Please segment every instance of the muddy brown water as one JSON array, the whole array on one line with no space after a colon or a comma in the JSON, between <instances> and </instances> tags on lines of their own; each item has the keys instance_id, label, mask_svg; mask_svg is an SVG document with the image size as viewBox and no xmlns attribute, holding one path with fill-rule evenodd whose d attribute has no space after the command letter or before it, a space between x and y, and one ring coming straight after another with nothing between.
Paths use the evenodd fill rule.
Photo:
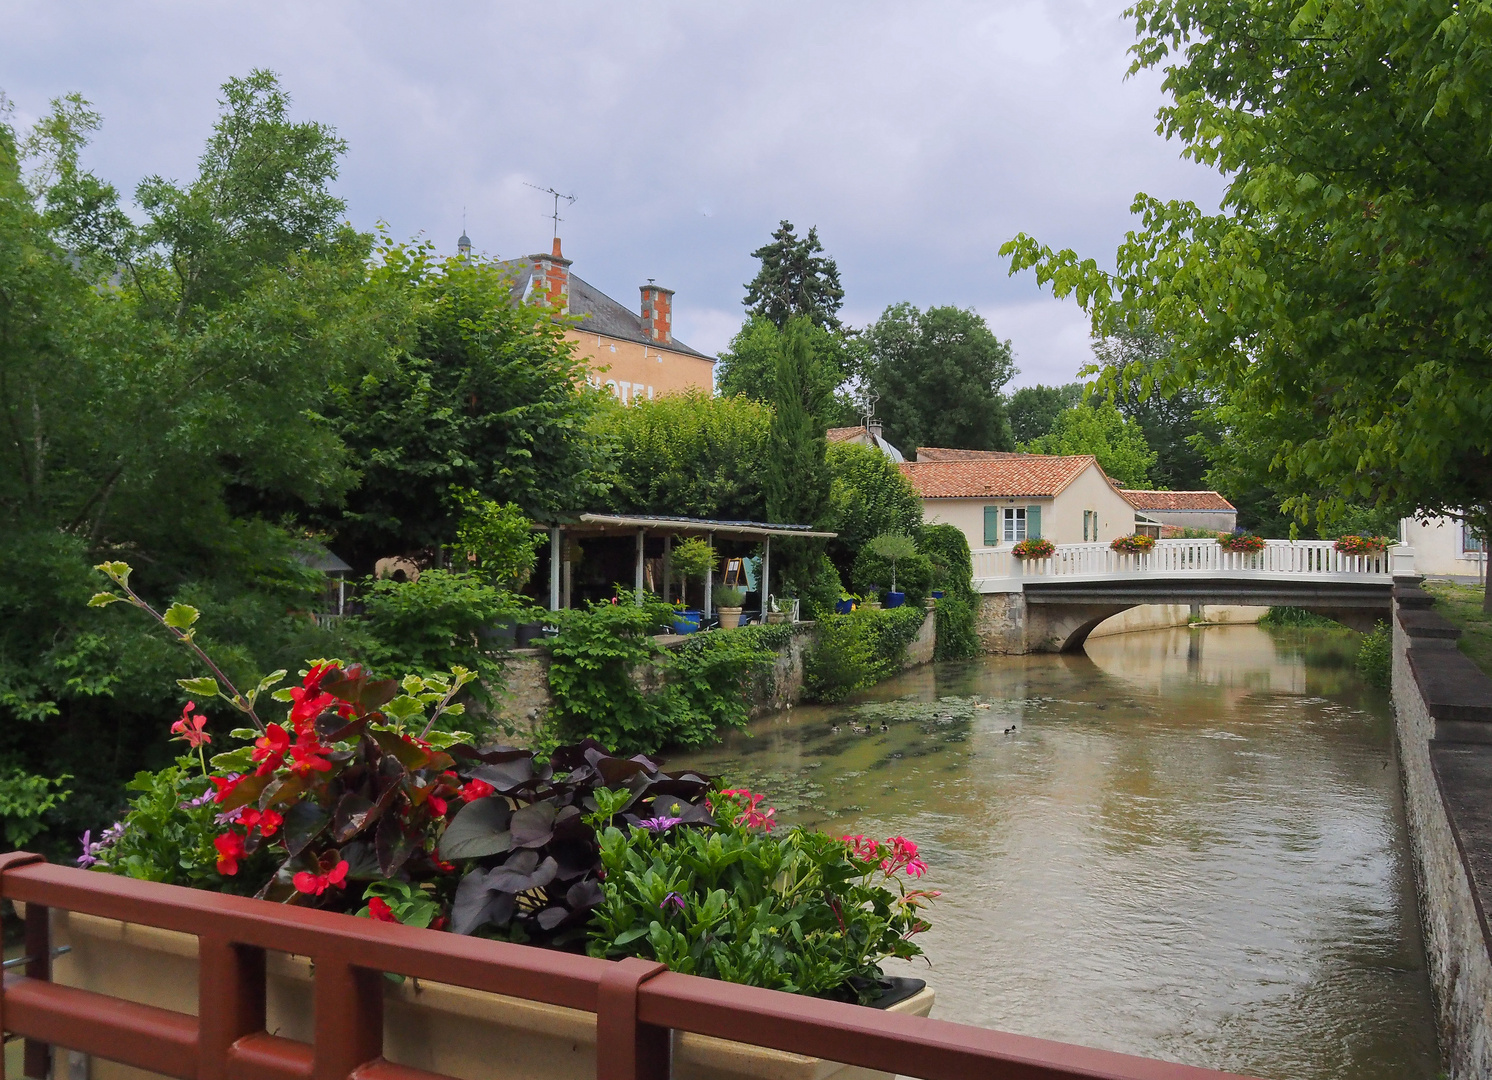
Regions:
<instances>
[{"instance_id":1,"label":"muddy brown water","mask_svg":"<svg viewBox=\"0 0 1492 1080\"><path fill-rule=\"evenodd\" d=\"M839 833L903 834L919 843L931 869L923 883L943 891L922 942L930 961L887 969L925 978L936 987L938 1018L1271 1078L1430 1078L1439 1072L1435 1036L1386 695L1361 684L1351 667L1352 636L1323 630L1275 634L1250 626L1152 631L1089 641L1086 654L988 658L916 669L840 706L786 709L708 749L669 759L765 790L783 820Z\"/></svg>"}]
</instances>

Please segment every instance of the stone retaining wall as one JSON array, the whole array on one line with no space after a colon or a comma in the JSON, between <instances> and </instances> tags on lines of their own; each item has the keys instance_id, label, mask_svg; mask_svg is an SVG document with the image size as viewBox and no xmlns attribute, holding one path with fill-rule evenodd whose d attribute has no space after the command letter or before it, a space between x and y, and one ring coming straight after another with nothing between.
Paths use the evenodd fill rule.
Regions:
<instances>
[{"instance_id":1,"label":"stone retaining wall","mask_svg":"<svg viewBox=\"0 0 1492 1080\"><path fill-rule=\"evenodd\" d=\"M1435 994L1442 1067L1451 1080L1492 1077L1492 935L1488 931L1486 904L1492 897L1492 682L1455 648L1459 630L1428 608L1432 598L1415 587L1396 587L1393 635L1393 694L1406 817L1416 872L1427 961Z\"/></svg>"}]
</instances>

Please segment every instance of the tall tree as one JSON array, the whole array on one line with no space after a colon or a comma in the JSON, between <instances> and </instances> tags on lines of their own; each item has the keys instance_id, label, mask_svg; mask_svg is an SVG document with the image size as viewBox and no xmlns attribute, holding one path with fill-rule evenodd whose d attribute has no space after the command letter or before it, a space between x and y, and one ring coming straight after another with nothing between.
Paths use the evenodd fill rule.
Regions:
<instances>
[{"instance_id":1,"label":"tall tree","mask_svg":"<svg viewBox=\"0 0 1492 1080\"><path fill-rule=\"evenodd\" d=\"M763 317L783 329L792 318L805 318L815 326L837 330L842 328L837 315L843 301L844 291L840 284L838 267L833 259L825 255L815 227L811 227L806 237L798 238L792 223L782 220L769 243L752 252L752 257L760 260L761 266L755 278L745 286L747 292L743 302L749 314Z\"/></svg>"},{"instance_id":2,"label":"tall tree","mask_svg":"<svg viewBox=\"0 0 1492 1080\"><path fill-rule=\"evenodd\" d=\"M1040 385L1020 388L1010 395L1008 409L1013 437L1017 443L1028 442L1049 433L1062 413L1083 401L1083 383L1070 383L1054 387Z\"/></svg>"},{"instance_id":3,"label":"tall tree","mask_svg":"<svg viewBox=\"0 0 1492 1080\"><path fill-rule=\"evenodd\" d=\"M1296 517L1338 514L1355 497L1393 512L1463 513L1485 532L1492 519L1492 282L1486 264L1492 233L1486 193L1492 189L1492 76L1485 4L1363 2L1342 0L1273 6L1232 0L1140 0L1129 11L1139 31L1132 71L1162 66L1172 103L1159 111L1163 130L1183 142L1185 155L1220 169L1230 179L1219 214L1205 214L1192 204L1137 196L1141 225L1120 247L1113 276L1069 251L1055 252L1022 235L1003 247L1015 272L1030 267L1061 296L1075 294L1092 316L1096 337L1151 323L1172 345L1164 357L1105 369L1104 383L1165 391L1196 385L1223 398L1259 431L1279 434L1269 466Z\"/></svg>"},{"instance_id":4,"label":"tall tree","mask_svg":"<svg viewBox=\"0 0 1492 1080\"><path fill-rule=\"evenodd\" d=\"M918 445L987 450L1010 450L1014 446L1002 388L1015 373L1010 342L998 339L976 311L948 306L920 310L907 302L889 306L876 323L865 331L868 345L867 382L879 396L878 406L887 439L908 454Z\"/></svg>"},{"instance_id":5,"label":"tall tree","mask_svg":"<svg viewBox=\"0 0 1492 1080\"><path fill-rule=\"evenodd\" d=\"M788 323L777 365L776 392L769 441L771 449L764 481L766 514L774 522L822 527L828 518L832 478L826 461L825 425L814 418L823 410L821 391L814 385L809 319L799 316ZM784 581L802 587L817 571L824 555L822 542L795 539L774 546L775 561Z\"/></svg>"},{"instance_id":6,"label":"tall tree","mask_svg":"<svg viewBox=\"0 0 1492 1080\"><path fill-rule=\"evenodd\" d=\"M847 576L856 556L867 541L884 533L914 535L922 523L922 501L908 479L880 449L856 443L833 443L828 446L827 461L832 477L830 496L830 528L838 534L827 547L843 576Z\"/></svg>"},{"instance_id":7,"label":"tall tree","mask_svg":"<svg viewBox=\"0 0 1492 1080\"><path fill-rule=\"evenodd\" d=\"M741 395L755 401L770 404L776 397L776 374L786 332L764 316L751 315L731 342L729 349L720 355L715 371L718 392L724 396ZM846 386L863 368L863 343L858 336L808 323L805 330L812 361L809 376L816 400L822 402L820 419L830 426L851 422L856 414Z\"/></svg>"},{"instance_id":8,"label":"tall tree","mask_svg":"<svg viewBox=\"0 0 1492 1080\"><path fill-rule=\"evenodd\" d=\"M1125 417L1111 401L1081 404L1061 414L1048 434L1020 446L1024 452L1063 455L1090 454L1097 458L1100 467L1115 481L1128 488L1151 488L1151 474L1158 456L1149 446L1138 423Z\"/></svg>"}]
</instances>

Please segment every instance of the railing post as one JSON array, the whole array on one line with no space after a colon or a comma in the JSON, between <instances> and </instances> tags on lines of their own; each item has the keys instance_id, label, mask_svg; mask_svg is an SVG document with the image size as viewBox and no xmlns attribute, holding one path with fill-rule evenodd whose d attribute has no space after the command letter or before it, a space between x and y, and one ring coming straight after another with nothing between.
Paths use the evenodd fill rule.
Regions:
<instances>
[{"instance_id":1,"label":"railing post","mask_svg":"<svg viewBox=\"0 0 1492 1080\"><path fill-rule=\"evenodd\" d=\"M25 934L26 957L40 958L40 978L50 978L50 942L48 909L33 904L26 907ZM23 1076L46 1078L49 1053L49 1046L25 1040ZM26 865L45 862L44 855L23 852L11 852L0 856L0 880L6 871ZM37 912L43 938L41 951L33 952L33 911ZM5 1020L3 981L0 981L0 1031L9 1030ZM3 1053L0 1053L0 1080L6 1080L6 1071ZM26 965L26 976L34 977L32 962ZM39 1069L33 1069L33 1064L39 1065Z\"/></svg>"},{"instance_id":2,"label":"railing post","mask_svg":"<svg viewBox=\"0 0 1492 1080\"><path fill-rule=\"evenodd\" d=\"M600 980L597 1002L596 1080L668 1080L671 1070L671 1052L672 1034L669 1029L641 1023L637 1019L637 992L643 982L667 970L662 964L636 957L629 957L613 963Z\"/></svg>"},{"instance_id":3,"label":"railing post","mask_svg":"<svg viewBox=\"0 0 1492 1080\"><path fill-rule=\"evenodd\" d=\"M228 1055L230 1047L242 1037L264 1031L266 1023L266 963L264 950L205 936L199 936L199 991L198 995L200 1080L227 1080L229 1073Z\"/></svg>"},{"instance_id":4,"label":"railing post","mask_svg":"<svg viewBox=\"0 0 1492 1080\"><path fill-rule=\"evenodd\" d=\"M355 1069L382 1056L383 1036L383 998L381 973L356 967L344 961L314 958L314 1039L312 1080L346 1080Z\"/></svg>"}]
</instances>

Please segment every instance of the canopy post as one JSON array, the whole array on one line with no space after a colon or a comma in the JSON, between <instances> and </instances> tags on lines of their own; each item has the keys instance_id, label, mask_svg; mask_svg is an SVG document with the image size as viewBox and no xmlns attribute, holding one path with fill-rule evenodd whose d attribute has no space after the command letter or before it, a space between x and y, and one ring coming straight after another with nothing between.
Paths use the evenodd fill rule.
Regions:
<instances>
[{"instance_id":1,"label":"canopy post","mask_svg":"<svg viewBox=\"0 0 1492 1080\"><path fill-rule=\"evenodd\" d=\"M637 532L637 539L635 573L635 603L639 606L643 604L644 581L644 558L646 529L639 528Z\"/></svg>"},{"instance_id":2,"label":"canopy post","mask_svg":"<svg viewBox=\"0 0 1492 1080\"><path fill-rule=\"evenodd\" d=\"M671 551L673 544L673 534L665 534L663 541L662 582L661 595L665 602L669 602L672 570L671 561Z\"/></svg>"},{"instance_id":3,"label":"canopy post","mask_svg":"<svg viewBox=\"0 0 1492 1080\"><path fill-rule=\"evenodd\" d=\"M561 556L562 530L557 526L550 528L550 602L549 607L551 611L559 611L560 604Z\"/></svg>"},{"instance_id":4,"label":"canopy post","mask_svg":"<svg viewBox=\"0 0 1492 1080\"><path fill-rule=\"evenodd\" d=\"M761 604L762 620L764 624L768 621L768 616L770 608L769 597L769 579L771 536L769 535L764 538L761 574L759 585L761 597Z\"/></svg>"},{"instance_id":5,"label":"canopy post","mask_svg":"<svg viewBox=\"0 0 1492 1080\"><path fill-rule=\"evenodd\" d=\"M712 606L712 589L714 570L714 563L712 562L705 576L704 591L703 619L707 620L711 616ZM714 532L708 534L708 541L713 552Z\"/></svg>"},{"instance_id":6,"label":"canopy post","mask_svg":"<svg viewBox=\"0 0 1492 1080\"><path fill-rule=\"evenodd\" d=\"M572 547L572 543L565 543L564 548L562 598L562 605L564 609L570 609L573 605L572 597L573 591L573 573L574 565Z\"/></svg>"}]
</instances>

